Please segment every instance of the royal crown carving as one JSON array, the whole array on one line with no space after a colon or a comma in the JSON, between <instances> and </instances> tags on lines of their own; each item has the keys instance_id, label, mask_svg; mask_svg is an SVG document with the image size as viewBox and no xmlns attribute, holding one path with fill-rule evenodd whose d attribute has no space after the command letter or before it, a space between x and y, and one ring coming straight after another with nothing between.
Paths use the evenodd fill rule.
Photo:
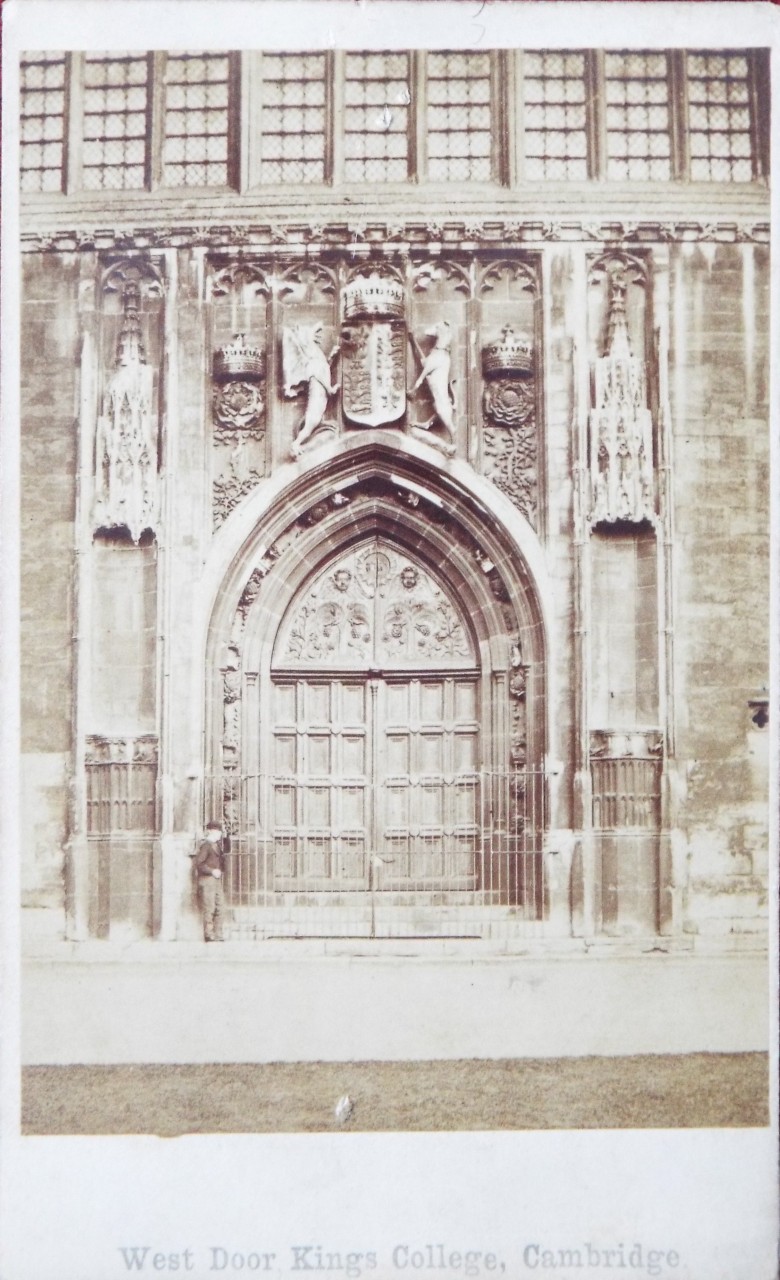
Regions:
<instances>
[{"instance_id":1,"label":"royal crown carving","mask_svg":"<svg viewBox=\"0 0 780 1280\"><path fill-rule=\"evenodd\" d=\"M260 348L246 341L244 334L236 334L231 342L219 348L215 353L213 359L213 378L218 381L237 379L250 382L263 380L265 373L265 356Z\"/></svg>"},{"instance_id":2,"label":"royal crown carving","mask_svg":"<svg viewBox=\"0 0 780 1280\"><path fill-rule=\"evenodd\" d=\"M403 320L405 316L405 290L402 284L378 273L373 273L367 276L356 277L345 285L342 292L342 309L344 321L363 318L380 317L388 319Z\"/></svg>"},{"instance_id":3,"label":"royal crown carving","mask_svg":"<svg viewBox=\"0 0 780 1280\"><path fill-rule=\"evenodd\" d=\"M483 347L482 356L483 371L486 377L493 377L510 375L527 376L533 372L533 340L527 334L515 331L510 324L503 326L501 338Z\"/></svg>"}]
</instances>

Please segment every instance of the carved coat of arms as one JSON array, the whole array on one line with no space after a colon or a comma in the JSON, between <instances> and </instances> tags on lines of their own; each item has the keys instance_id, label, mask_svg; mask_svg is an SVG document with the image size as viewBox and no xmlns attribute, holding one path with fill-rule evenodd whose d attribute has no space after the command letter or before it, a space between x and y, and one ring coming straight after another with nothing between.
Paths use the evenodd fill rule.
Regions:
<instances>
[{"instance_id":1,"label":"carved coat of arms","mask_svg":"<svg viewBox=\"0 0 780 1280\"><path fill-rule=\"evenodd\" d=\"M343 324L341 349L342 403L344 415L351 423L371 427L387 426L403 418L406 406L406 331L404 321L404 292L401 283L375 274L358 277L345 286L343 297Z\"/></svg>"}]
</instances>

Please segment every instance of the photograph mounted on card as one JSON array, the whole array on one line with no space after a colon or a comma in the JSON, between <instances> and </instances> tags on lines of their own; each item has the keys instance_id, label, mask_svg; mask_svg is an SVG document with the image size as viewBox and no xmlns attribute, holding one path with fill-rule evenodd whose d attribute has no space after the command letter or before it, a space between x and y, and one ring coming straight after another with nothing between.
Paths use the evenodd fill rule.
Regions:
<instances>
[{"instance_id":1,"label":"photograph mounted on card","mask_svg":"<svg viewBox=\"0 0 780 1280\"><path fill-rule=\"evenodd\" d=\"M70 0L51 0L52 38L30 25L37 0L20 0L5 66L19 221L5 231L21 261L18 298L4 290L7 324L20 322L19 488L21 752L18 771L22 973L21 1134L26 1138L316 1134L333 1141L383 1134L493 1135L510 1164L542 1137L582 1142L699 1130L769 1140L774 718L770 690L770 23L753 12L725 34L708 7L665 46L637 7L586 5L517 5L258 5L179 6L118 4L115 34L101 14L94 39ZM434 1234L349 1246L302 1234L300 1267L284 1244L213 1238L217 1258L274 1256L281 1277L321 1257L376 1256L374 1271L467 1274L452 1256L511 1275L618 1267L683 1275L674 1230L634 1238L617 1217L613 1239L519 1226L501 1247ZM206 1244L157 1245L141 1236L116 1241L115 1272L209 1267Z\"/></svg>"}]
</instances>

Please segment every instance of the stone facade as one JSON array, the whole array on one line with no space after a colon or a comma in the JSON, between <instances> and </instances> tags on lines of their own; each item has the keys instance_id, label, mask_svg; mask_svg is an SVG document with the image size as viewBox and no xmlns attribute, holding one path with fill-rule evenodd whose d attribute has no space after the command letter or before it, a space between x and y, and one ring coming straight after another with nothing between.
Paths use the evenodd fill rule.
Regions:
<instances>
[{"instance_id":1,"label":"stone facade","mask_svg":"<svg viewBox=\"0 0 780 1280\"><path fill-rule=\"evenodd\" d=\"M131 192L118 217L109 191L100 206L76 194L29 196L24 246L22 447L24 902L50 911L70 937L195 936L188 857L201 824L218 816L233 839L228 887L235 936L403 934L530 938L764 937L768 834L768 241L766 188L759 182L717 186L717 214L705 223L695 213L700 186L670 183L652 192L652 214L639 221L623 190L582 186L585 215L572 217L561 186L510 202L506 190L452 198L390 190L388 215L370 191L358 222L333 192L292 186L285 201L237 192L185 219L183 195Z\"/></svg>"}]
</instances>

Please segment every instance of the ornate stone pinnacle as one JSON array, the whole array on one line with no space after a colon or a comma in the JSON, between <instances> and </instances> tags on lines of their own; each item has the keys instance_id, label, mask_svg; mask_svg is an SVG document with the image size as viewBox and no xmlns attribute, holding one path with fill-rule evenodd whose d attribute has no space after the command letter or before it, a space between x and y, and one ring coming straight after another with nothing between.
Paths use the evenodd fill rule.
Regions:
<instances>
[{"instance_id":1,"label":"ornate stone pinnacle","mask_svg":"<svg viewBox=\"0 0 780 1280\"><path fill-rule=\"evenodd\" d=\"M141 337L140 314L140 294L137 282L130 279L124 286L123 295L123 318L117 344L117 354L116 361L117 367L147 363Z\"/></svg>"},{"instance_id":2,"label":"ornate stone pinnacle","mask_svg":"<svg viewBox=\"0 0 780 1280\"><path fill-rule=\"evenodd\" d=\"M610 273L610 291L606 351L607 356L630 357L632 353L627 325L626 310L626 298L627 282L623 270Z\"/></svg>"}]
</instances>

